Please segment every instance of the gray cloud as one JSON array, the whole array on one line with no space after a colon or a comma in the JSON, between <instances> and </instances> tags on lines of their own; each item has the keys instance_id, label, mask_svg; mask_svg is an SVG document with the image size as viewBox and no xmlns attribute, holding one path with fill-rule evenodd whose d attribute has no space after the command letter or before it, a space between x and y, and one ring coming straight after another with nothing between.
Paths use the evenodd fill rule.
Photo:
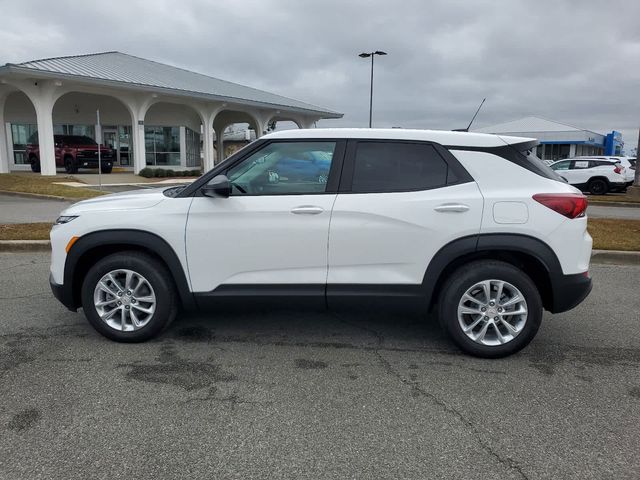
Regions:
<instances>
[{"instance_id":1,"label":"gray cloud","mask_svg":"<svg viewBox=\"0 0 640 480\"><path fill-rule=\"evenodd\" d=\"M118 50L264 89L344 112L344 119L322 125L363 126L368 121L369 63L357 57L358 52L382 48L390 55L376 59L374 121L376 125L451 129L465 126L482 98L488 99L477 121L477 127L530 115L538 115L598 131L622 130L628 145L636 142L640 116L640 31L636 24L640 14L640 3L627 0L596 1L586 0L491 1L487 0L395 1L284 0L206 1L131 0L113 2L0 0L3 24L0 34L0 63L25 61L37 58L110 50Z\"/></svg>"}]
</instances>

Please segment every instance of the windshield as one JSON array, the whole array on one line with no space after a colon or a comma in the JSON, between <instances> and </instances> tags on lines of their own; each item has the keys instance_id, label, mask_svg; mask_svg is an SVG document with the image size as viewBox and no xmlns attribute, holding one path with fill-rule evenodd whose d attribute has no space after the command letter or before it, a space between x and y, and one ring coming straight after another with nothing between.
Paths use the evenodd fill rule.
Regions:
<instances>
[{"instance_id":1,"label":"windshield","mask_svg":"<svg viewBox=\"0 0 640 480\"><path fill-rule=\"evenodd\" d=\"M63 136L55 136L56 142L60 142L65 144L74 145L97 145L96 141L91 138L87 136L69 135L65 135Z\"/></svg>"}]
</instances>

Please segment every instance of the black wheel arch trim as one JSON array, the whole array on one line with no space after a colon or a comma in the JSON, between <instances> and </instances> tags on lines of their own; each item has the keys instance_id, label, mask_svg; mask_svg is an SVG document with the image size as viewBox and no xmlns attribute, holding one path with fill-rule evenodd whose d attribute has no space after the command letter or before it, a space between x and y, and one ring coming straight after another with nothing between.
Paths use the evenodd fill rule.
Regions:
<instances>
[{"instance_id":1,"label":"black wheel arch trim","mask_svg":"<svg viewBox=\"0 0 640 480\"><path fill-rule=\"evenodd\" d=\"M558 258L550 246L541 240L524 234L478 234L457 239L442 247L434 256L428 266L423 279L423 290L429 304L433 305L437 299L434 296L441 284L443 275L450 266L466 256L479 253L492 251L509 252L526 255L535 259L544 267L550 283L552 299L547 308L552 311L562 311L557 293L569 275L564 275Z\"/></svg>"},{"instance_id":2,"label":"black wheel arch trim","mask_svg":"<svg viewBox=\"0 0 640 480\"><path fill-rule=\"evenodd\" d=\"M74 285L76 271L83 256L90 251L111 245L118 245L142 248L159 257L168 267L175 283L182 306L189 311L195 309L195 303L193 295L190 289L186 273L174 249L163 239L157 235L149 232L132 229L113 229L93 232L79 238L68 252L65 263L64 272L64 305L71 309L77 309L80 305L79 290L78 285Z\"/></svg>"}]
</instances>

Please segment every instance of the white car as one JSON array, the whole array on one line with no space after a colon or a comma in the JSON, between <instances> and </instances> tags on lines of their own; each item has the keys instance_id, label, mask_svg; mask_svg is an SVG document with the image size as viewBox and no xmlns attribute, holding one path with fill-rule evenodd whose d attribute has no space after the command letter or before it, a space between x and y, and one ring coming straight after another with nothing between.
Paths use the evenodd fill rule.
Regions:
<instances>
[{"instance_id":1,"label":"white car","mask_svg":"<svg viewBox=\"0 0 640 480\"><path fill-rule=\"evenodd\" d=\"M582 158L578 159L567 159L558 161L551 164L550 167L570 184L582 190L587 191L594 195L603 195L609 192L624 191L627 187L628 180L625 176L625 169L618 161L606 159Z\"/></svg>"},{"instance_id":2,"label":"white car","mask_svg":"<svg viewBox=\"0 0 640 480\"><path fill-rule=\"evenodd\" d=\"M633 184L635 177L635 171L636 159L632 157L620 156L579 156L574 159L587 159L585 158L593 159L608 160L613 161L620 164L624 168L622 173L628 186L630 186Z\"/></svg>"},{"instance_id":3,"label":"white car","mask_svg":"<svg viewBox=\"0 0 640 480\"><path fill-rule=\"evenodd\" d=\"M244 148L188 186L120 193L83 201L65 210L51 231L52 255L50 283L55 296L73 312L81 306L89 322L102 334L116 341L137 342L157 336L175 317L179 309L214 309L224 301L239 305L256 301L337 307L343 304L413 307L426 313L433 309L453 341L465 352L484 357L500 357L516 352L531 342L539 327L544 309L558 313L573 308L588 295L592 283L588 273L592 240L587 232L586 197L540 162L522 154L536 145L536 140L471 133L390 129L309 129L271 133Z\"/></svg>"}]
</instances>

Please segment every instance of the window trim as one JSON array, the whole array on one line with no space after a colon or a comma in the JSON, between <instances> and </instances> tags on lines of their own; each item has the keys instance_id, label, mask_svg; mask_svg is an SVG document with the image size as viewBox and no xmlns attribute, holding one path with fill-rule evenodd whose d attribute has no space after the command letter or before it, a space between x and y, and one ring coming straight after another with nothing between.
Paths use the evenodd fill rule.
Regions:
<instances>
[{"instance_id":1,"label":"window trim","mask_svg":"<svg viewBox=\"0 0 640 480\"><path fill-rule=\"evenodd\" d=\"M454 155L441 145L435 142L415 140L365 138L367 139L349 139L347 145L343 170L340 181L339 190L339 194L357 194L361 195L374 194L389 194L427 191L457 185L468 183L474 181L469 173L455 157ZM355 170L355 161L357 150L357 146L361 143L381 143L425 145L432 146L447 166L447 178L444 184L436 186L424 188L404 189L378 191L356 192L352 191L353 183L353 178ZM449 170L457 177L457 181L449 181Z\"/></svg>"},{"instance_id":2,"label":"window trim","mask_svg":"<svg viewBox=\"0 0 640 480\"><path fill-rule=\"evenodd\" d=\"M217 175L226 175L229 170L260 150L272 144L281 143L313 143L328 142L335 143L335 147L325 191L319 192L281 193L257 194L231 195L237 198L256 197L285 196L320 195L334 194L338 193L338 187L342 172L347 141L343 138L297 138L295 139L286 139L258 140L247 146L226 159L177 195L176 198L187 197L202 197L201 188Z\"/></svg>"}]
</instances>

